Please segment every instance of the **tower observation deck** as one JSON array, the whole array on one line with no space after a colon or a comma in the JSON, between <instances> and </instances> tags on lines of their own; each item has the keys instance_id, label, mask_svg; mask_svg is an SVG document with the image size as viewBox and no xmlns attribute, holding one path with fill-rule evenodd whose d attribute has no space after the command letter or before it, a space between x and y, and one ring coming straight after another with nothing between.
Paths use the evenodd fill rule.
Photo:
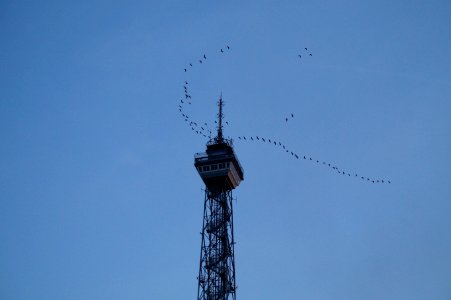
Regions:
<instances>
[{"instance_id":1,"label":"tower observation deck","mask_svg":"<svg viewBox=\"0 0 451 300\"><path fill-rule=\"evenodd\" d=\"M200 261L198 281L198 291L197 300L221 300L236 299L235 265L234 250L232 190L236 188L244 178L242 168L234 151L232 141L224 138L222 132L223 104L222 95L219 100L218 129L217 136L209 141L205 153L196 153L194 159L194 165L206 186L205 190L204 207Z\"/></svg>"}]
</instances>

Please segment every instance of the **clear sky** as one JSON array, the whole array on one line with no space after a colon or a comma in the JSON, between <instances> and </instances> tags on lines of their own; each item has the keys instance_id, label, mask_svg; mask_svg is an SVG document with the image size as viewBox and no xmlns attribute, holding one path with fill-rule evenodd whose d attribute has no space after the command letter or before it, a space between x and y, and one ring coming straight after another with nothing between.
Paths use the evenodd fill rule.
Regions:
<instances>
[{"instance_id":1,"label":"clear sky","mask_svg":"<svg viewBox=\"0 0 451 300\"><path fill-rule=\"evenodd\" d=\"M17 1L3 0L0 7L0 300L66 299L192 299L196 298L203 202L202 182L193 166L193 153L205 151L206 138L195 134L180 116L177 107L184 96L183 83L187 79L192 102L183 109L193 119L213 124L219 94L224 94L226 121L225 134L235 139L235 150L245 171L245 179L234 193L236 275L239 299L264 299L354 300L369 299L450 300L451 296L451 1L389 1L385 0L309 1ZM239 141L238 135L274 138L299 154L332 163L353 174L391 180L392 184L375 184L335 172L315 162L297 160L277 147L262 143ZM201 65L198 61L204 54L208 57ZM307 46L312 56L300 51ZM227 44L231 50L220 53ZM294 118L284 121L293 112Z\"/></svg>"}]
</instances>

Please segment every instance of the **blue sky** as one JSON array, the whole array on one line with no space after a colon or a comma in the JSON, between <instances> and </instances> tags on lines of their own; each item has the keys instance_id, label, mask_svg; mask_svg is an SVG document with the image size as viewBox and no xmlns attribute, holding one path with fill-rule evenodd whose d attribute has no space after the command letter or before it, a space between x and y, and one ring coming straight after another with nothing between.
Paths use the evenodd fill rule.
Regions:
<instances>
[{"instance_id":1,"label":"blue sky","mask_svg":"<svg viewBox=\"0 0 451 300\"><path fill-rule=\"evenodd\" d=\"M237 198L234 208L238 299L451 299L451 254L451 119L451 4L447 1L171 1L1 1L0 8L0 299L191 299L196 298L203 202L202 182L193 166L193 153L204 151L206 140L187 127L177 110L187 79L193 104L184 106L191 118L212 124L219 95L224 94L226 121L225 134L234 139L236 152L245 171L245 179L233 195ZM352 173L392 180L392 184L374 184L339 174L318 164L294 159L273 145L237 140L242 136L265 136L282 142L297 153L332 163ZM204 64L195 63L186 74L182 69L207 54ZM313 55L296 57L305 46ZM287 122L283 119L292 112L296 116ZM230 44L230 51L218 51Z\"/></svg>"}]
</instances>

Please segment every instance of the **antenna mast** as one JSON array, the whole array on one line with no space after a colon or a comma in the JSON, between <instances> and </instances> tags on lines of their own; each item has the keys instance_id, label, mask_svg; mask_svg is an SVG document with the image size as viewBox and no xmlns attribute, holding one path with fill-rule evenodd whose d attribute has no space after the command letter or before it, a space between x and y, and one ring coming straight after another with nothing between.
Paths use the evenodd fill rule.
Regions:
<instances>
[{"instance_id":1,"label":"antenna mast","mask_svg":"<svg viewBox=\"0 0 451 300\"><path fill-rule=\"evenodd\" d=\"M223 130L222 121L224 116L222 111L224 103L222 99L222 92L219 100L218 103L219 108L218 119L218 126L217 130L218 130L216 141L218 143L223 143Z\"/></svg>"}]
</instances>

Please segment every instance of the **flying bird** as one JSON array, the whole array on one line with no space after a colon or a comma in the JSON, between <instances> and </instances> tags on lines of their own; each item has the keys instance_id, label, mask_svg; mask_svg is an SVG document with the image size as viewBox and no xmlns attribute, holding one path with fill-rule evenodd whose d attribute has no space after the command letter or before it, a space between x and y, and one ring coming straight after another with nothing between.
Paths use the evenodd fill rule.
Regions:
<instances>
[{"instance_id":1,"label":"flying bird","mask_svg":"<svg viewBox=\"0 0 451 300\"><path fill-rule=\"evenodd\" d=\"M230 49L229 45L228 47L227 45L227 49Z\"/></svg>"},{"instance_id":2,"label":"flying bird","mask_svg":"<svg viewBox=\"0 0 451 300\"><path fill-rule=\"evenodd\" d=\"M185 67L184 72L187 72L187 69Z\"/></svg>"},{"instance_id":3,"label":"flying bird","mask_svg":"<svg viewBox=\"0 0 451 300\"><path fill-rule=\"evenodd\" d=\"M300 59L302 57L299 53L298 56Z\"/></svg>"},{"instance_id":4,"label":"flying bird","mask_svg":"<svg viewBox=\"0 0 451 300\"><path fill-rule=\"evenodd\" d=\"M221 53L225 52L222 50L224 49L219 50L221 51Z\"/></svg>"},{"instance_id":5,"label":"flying bird","mask_svg":"<svg viewBox=\"0 0 451 300\"><path fill-rule=\"evenodd\" d=\"M203 58L206 59L206 55L204 53Z\"/></svg>"}]
</instances>

